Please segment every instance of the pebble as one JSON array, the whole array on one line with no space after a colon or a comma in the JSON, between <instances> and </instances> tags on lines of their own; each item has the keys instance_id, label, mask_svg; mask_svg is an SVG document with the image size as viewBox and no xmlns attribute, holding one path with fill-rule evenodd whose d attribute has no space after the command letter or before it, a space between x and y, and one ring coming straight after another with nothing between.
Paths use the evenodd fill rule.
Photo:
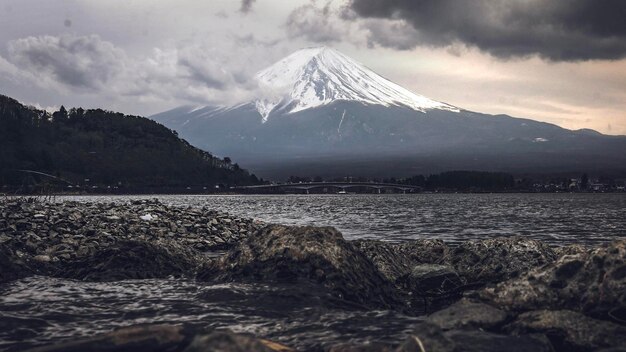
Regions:
<instances>
[{"instance_id":1,"label":"pebble","mask_svg":"<svg viewBox=\"0 0 626 352\"><path fill-rule=\"evenodd\" d=\"M98 203L69 201L61 202L48 202L22 198L18 199L0 199L0 214L5 214L0 221L0 245L5 246L20 257L42 263L80 259L91 254L96 250L106 248L122 240L143 240L151 242L163 239L174 240L182 246L186 246L204 251L221 250L230 248L244 236L253 233L265 225L251 219L236 218L228 214L205 208L177 207L167 206L156 200L140 200L124 203ZM37 223L32 219L42 219Z\"/></svg>"},{"instance_id":2,"label":"pebble","mask_svg":"<svg viewBox=\"0 0 626 352\"><path fill-rule=\"evenodd\" d=\"M32 258L35 260L41 262L50 262L51 260L50 256L46 255L37 255Z\"/></svg>"}]
</instances>

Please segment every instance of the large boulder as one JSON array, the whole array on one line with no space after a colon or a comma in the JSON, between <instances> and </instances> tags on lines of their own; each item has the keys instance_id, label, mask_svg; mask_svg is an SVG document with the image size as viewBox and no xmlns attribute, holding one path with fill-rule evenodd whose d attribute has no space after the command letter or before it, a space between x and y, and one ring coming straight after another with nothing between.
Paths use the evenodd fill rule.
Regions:
<instances>
[{"instance_id":1,"label":"large boulder","mask_svg":"<svg viewBox=\"0 0 626 352\"><path fill-rule=\"evenodd\" d=\"M203 331L190 326L163 324L145 324L120 328L111 332L90 337L39 347L27 351L30 352L81 352L85 351L102 352L118 352L122 351L145 352L168 352L179 351L188 352L205 351L228 352L246 352L250 351L269 352L293 352L290 348L274 342L242 334L237 334L227 331Z\"/></svg>"},{"instance_id":2,"label":"large boulder","mask_svg":"<svg viewBox=\"0 0 626 352\"><path fill-rule=\"evenodd\" d=\"M612 347L617 348L626 348L626 327L612 323L591 318L580 313L566 310L553 311L547 310L524 312L512 323L505 329L509 332L518 334L537 333L545 333L558 351L586 351Z\"/></svg>"},{"instance_id":3,"label":"large boulder","mask_svg":"<svg viewBox=\"0 0 626 352\"><path fill-rule=\"evenodd\" d=\"M438 264L418 264L406 275L398 279L398 287L408 294L410 298L408 302L412 313L423 313L435 311L452 303L460 298L463 292L464 284L462 280L451 266Z\"/></svg>"},{"instance_id":4,"label":"large boulder","mask_svg":"<svg viewBox=\"0 0 626 352\"><path fill-rule=\"evenodd\" d=\"M549 341L542 335L504 335L478 330L469 330L457 329L444 331L435 325L427 322L424 322L417 325L414 331L396 351L401 352L497 352L505 351L510 352L524 352L528 351L541 352L552 352L553 350Z\"/></svg>"},{"instance_id":5,"label":"large boulder","mask_svg":"<svg viewBox=\"0 0 626 352\"><path fill-rule=\"evenodd\" d=\"M253 280L267 282L295 283L303 280L323 287L339 298L371 307L391 308L401 305L401 301L391 282L384 277L370 260L350 243L344 240L341 234L332 227L295 227L276 225L270 225L244 240L220 259L210 263L200 270L197 279L204 281L223 282Z\"/></svg>"},{"instance_id":6,"label":"large boulder","mask_svg":"<svg viewBox=\"0 0 626 352\"><path fill-rule=\"evenodd\" d=\"M113 281L131 279L165 278L172 276L186 276L193 277L200 260L195 253L171 242L157 242L153 243L142 241L122 240L106 248L101 248L93 254L83 259L65 263L58 270L54 275L62 277L88 281Z\"/></svg>"},{"instance_id":7,"label":"large boulder","mask_svg":"<svg viewBox=\"0 0 626 352\"><path fill-rule=\"evenodd\" d=\"M27 351L30 352L81 352L85 351L102 352L135 351L135 352L162 351L180 351L190 343L195 333L187 328L180 325L158 324L148 324L146 325L138 325L120 328L111 332L81 339L73 340L36 348Z\"/></svg>"},{"instance_id":8,"label":"large boulder","mask_svg":"<svg viewBox=\"0 0 626 352\"><path fill-rule=\"evenodd\" d=\"M558 257L553 249L543 242L515 236L517 237L498 238L465 242L450 250L444 262L453 266L459 274L469 283L484 284L502 281L512 278L537 267L551 263Z\"/></svg>"},{"instance_id":9,"label":"large boulder","mask_svg":"<svg viewBox=\"0 0 626 352\"><path fill-rule=\"evenodd\" d=\"M1 244L0 245L0 284L5 283L16 280L31 274L31 270L27 268L24 262L18 257L16 253L9 248Z\"/></svg>"},{"instance_id":10,"label":"large boulder","mask_svg":"<svg viewBox=\"0 0 626 352\"><path fill-rule=\"evenodd\" d=\"M445 296L459 293L459 289L463 286L463 282L456 272L451 266L438 264L419 264L412 269L410 273L406 276L405 281L406 286L414 295L432 297Z\"/></svg>"},{"instance_id":11,"label":"large boulder","mask_svg":"<svg viewBox=\"0 0 626 352\"><path fill-rule=\"evenodd\" d=\"M446 266L461 279L446 282L453 283L461 289L480 287L490 283L500 282L519 275L532 269L553 262L558 256L554 249L539 241L520 237L494 238L493 239L470 241L465 242L455 247L451 247L441 240L426 239L409 241L398 243L392 243L370 240L363 240L353 241L354 245L368 257L388 280L395 282L401 287L406 288L407 280L412 276L415 271L422 271L426 264ZM411 292L416 286L410 283L408 288Z\"/></svg>"},{"instance_id":12,"label":"large boulder","mask_svg":"<svg viewBox=\"0 0 626 352\"><path fill-rule=\"evenodd\" d=\"M554 247L553 249L558 258L559 258L565 255L577 255L582 254L590 250L591 249L587 246L580 244L571 244L564 246Z\"/></svg>"},{"instance_id":13,"label":"large boulder","mask_svg":"<svg viewBox=\"0 0 626 352\"><path fill-rule=\"evenodd\" d=\"M358 240L351 242L372 261L383 275L393 282L394 282L410 273L415 266L419 264L442 264L449 250L448 246L441 240L424 239L422 240L415 240L398 243L385 242L374 240Z\"/></svg>"},{"instance_id":14,"label":"large boulder","mask_svg":"<svg viewBox=\"0 0 626 352\"><path fill-rule=\"evenodd\" d=\"M421 239L417 240L413 240L402 242L396 245L396 250L403 255L407 257L412 261L416 263L429 264L445 264L446 257L450 251L450 247L443 241L439 239Z\"/></svg>"},{"instance_id":15,"label":"large boulder","mask_svg":"<svg viewBox=\"0 0 626 352\"><path fill-rule=\"evenodd\" d=\"M498 284L494 287L487 288L480 292L481 297L497 305L510 310L523 311L546 309L565 309L579 311L598 318L607 319L626 320L622 317L626 303L626 240L620 240L594 250L573 255L565 255L549 266L533 270L518 278Z\"/></svg>"},{"instance_id":16,"label":"large boulder","mask_svg":"<svg viewBox=\"0 0 626 352\"><path fill-rule=\"evenodd\" d=\"M326 351L331 352L392 352L396 349L390 346L382 344L375 343L362 345L347 343L343 344L340 344L332 346Z\"/></svg>"},{"instance_id":17,"label":"large boulder","mask_svg":"<svg viewBox=\"0 0 626 352\"><path fill-rule=\"evenodd\" d=\"M237 334L227 331L216 331L209 334L201 335L196 336L188 347L182 352L203 352L207 351L222 352L293 352L294 350L280 344L267 340L259 339L249 335Z\"/></svg>"},{"instance_id":18,"label":"large boulder","mask_svg":"<svg viewBox=\"0 0 626 352\"><path fill-rule=\"evenodd\" d=\"M378 268L379 272L392 282L396 282L401 277L409 273L411 269L416 263L398 250L398 244L394 243L378 241L379 240L356 240L351 242L351 244L358 249Z\"/></svg>"},{"instance_id":19,"label":"large boulder","mask_svg":"<svg viewBox=\"0 0 626 352\"><path fill-rule=\"evenodd\" d=\"M483 303L475 302L466 299L462 299L446 308L429 315L426 321L435 325L444 330L461 329L480 329L494 331L503 325L507 321L509 314L504 311Z\"/></svg>"}]
</instances>

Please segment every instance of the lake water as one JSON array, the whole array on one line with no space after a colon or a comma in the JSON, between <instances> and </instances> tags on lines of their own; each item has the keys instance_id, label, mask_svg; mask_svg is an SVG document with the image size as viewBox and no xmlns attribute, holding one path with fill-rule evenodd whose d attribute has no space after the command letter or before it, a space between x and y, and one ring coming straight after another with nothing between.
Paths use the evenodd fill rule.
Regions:
<instances>
[{"instance_id":1,"label":"lake water","mask_svg":"<svg viewBox=\"0 0 626 352\"><path fill-rule=\"evenodd\" d=\"M339 305L334 301L316 293L316 287L237 284L212 285L182 280L131 280L109 283L79 282L68 280L40 277L32 277L4 286L0 285L0 350L21 351L26 347L67 338L88 337L123 326L145 323L183 323L209 328L217 328L252 334L306 350L315 349L338 342L360 342L377 341L387 343L401 342L419 317L410 317L394 311L363 311Z\"/></svg>"},{"instance_id":2,"label":"lake water","mask_svg":"<svg viewBox=\"0 0 626 352\"><path fill-rule=\"evenodd\" d=\"M109 331L116 327L140 323L163 322L174 323L181 322L250 333L307 350L318 349L340 342L358 342L375 341L391 343L401 341L419 318L392 311L359 311L317 294L315 287L230 284L226 285L212 285L182 280L133 280L109 283L93 283L41 277L33 277L0 286L0 350L16 351L44 343ZM163 203L179 206L207 207L268 222L303 225L334 225L349 239L365 238L398 241L420 238L439 238L451 243L474 239L518 235L540 239L559 245L574 243L596 243L626 236L626 194L417 194L413 195L302 195L172 196L157 196ZM152 196L88 196L84 197L57 197L57 201L70 200L103 202L126 202L132 199L156 198Z\"/></svg>"},{"instance_id":3,"label":"lake water","mask_svg":"<svg viewBox=\"0 0 626 352\"><path fill-rule=\"evenodd\" d=\"M516 235L539 239L554 244L609 242L613 238L626 236L626 194L568 194L421 194L399 195L268 195L198 196L176 195L154 196L97 196L60 198L84 201L108 201L121 202L139 198L157 198L164 203L179 206L204 206L228 212L235 215L258 219L266 222L299 225L333 226L340 230L346 239L377 239L389 241L400 241L421 238L438 238L451 243L474 239Z\"/></svg>"}]
</instances>

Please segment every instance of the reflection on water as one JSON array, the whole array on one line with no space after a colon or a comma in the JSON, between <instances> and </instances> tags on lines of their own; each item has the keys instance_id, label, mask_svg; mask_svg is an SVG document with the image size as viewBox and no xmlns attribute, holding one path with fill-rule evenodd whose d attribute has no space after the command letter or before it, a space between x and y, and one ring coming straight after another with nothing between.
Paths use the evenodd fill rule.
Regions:
<instances>
[{"instance_id":1,"label":"reflection on water","mask_svg":"<svg viewBox=\"0 0 626 352\"><path fill-rule=\"evenodd\" d=\"M371 340L390 343L401 341L418 318L405 316L399 313L390 311L361 311L322 292L318 292L319 288L300 285L271 286L259 284L241 284L211 285L181 280L134 280L111 283L92 283L40 277L33 277L0 287L0 349L16 351L38 344L70 337L87 336L132 324L157 322L166 323L184 322L210 328L227 328L237 332L246 332L281 342L294 347L309 349L343 341L366 342Z\"/></svg>"},{"instance_id":2,"label":"reflection on water","mask_svg":"<svg viewBox=\"0 0 626 352\"><path fill-rule=\"evenodd\" d=\"M335 226L349 239L365 238L398 241L417 238L438 238L451 242L498 236L520 235L540 239L555 244L565 244L575 242L595 243L626 235L626 194L415 194L411 195L268 195L198 196L172 195L157 196L163 203L182 206L204 206L225 211L236 215L255 218L268 222L303 225ZM154 198L154 196L89 196L85 197L61 197L83 201L124 201L137 198Z\"/></svg>"}]
</instances>

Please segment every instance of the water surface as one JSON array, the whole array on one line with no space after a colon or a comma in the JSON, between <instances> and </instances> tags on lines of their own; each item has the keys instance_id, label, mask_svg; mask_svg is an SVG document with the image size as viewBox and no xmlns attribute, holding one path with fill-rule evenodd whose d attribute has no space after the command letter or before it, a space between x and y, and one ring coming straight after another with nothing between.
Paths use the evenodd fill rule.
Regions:
<instances>
[{"instance_id":1,"label":"water surface","mask_svg":"<svg viewBox=\"0 0 626 352\"><path fill-rule=\"evenodd\" d=\"M393 311L364 311L353 308L351 304L339 301L316 288L299 285L229 284L213 285L182 280L131 280L109 283L82 282L44 277L31 277L0 287L0 350L17 351L30 347L70 338L87 337L119 327L144 323L185 323L205 328L227 329L237 332L243 332L281 342L289 346L307 350L323 348L338 342L366 343L374 341L391 344L402 340L420 318L407 316Z\"/></svg>"},{"instance_id":2,"label":"water surface","mask_svg":"<svg viewBox=\"0 0 626 352\"><path fill-rule=\"evenodd\" d=\"M400 241L421 238L439 238L451 243L474 239L516 235L543 240L552 244L589 243L607 242L617 237L626 236L626 194L595 194L565 193L561 194L418 194L396 195L241 195L225 196L221 195L199 196L175 195L153 196L93 196L60 198L84 201L109 201L120 202L140 198L157 198L167 204L179 206L204 206L225 211L240 216L255 218L266 222L299 225L333 226L340 230L346 239L377 239L391 241Z\"/></svg>"},{"instance_id":3,"label":"water surface","mask_svg":"<svg viewBox=\"0 0 626 352\"><path fill-rule=\"evenodd\" d=\"M171 323L183 322L211 328L221 328L250 333L304 349L320 348L341 342L401 342L419 319L391 311L362 311L327 296L316 287L237 284L217 285L181 280L133 280L109 283L91 283L41 277L34 277L0 286L0 350L16 351L46 343L109 331L116 327L140 323L166 322ZM416 194L412 195L318 195L156 196L162 203L177 206L208 207L228 212L234 215L255 218L266 222L302 225L335 226L349 239L369 238L390 241L401 241L419 238L439 238L453 244L464 240L516 235L539 239L558 245L573 243L595 244L626 236L626 194ZM155 196L80 196L76 197L57 197L56 201L73 200L89 202L126 202L130 200L151 198Z\"/></svg>"}]
</instances>

